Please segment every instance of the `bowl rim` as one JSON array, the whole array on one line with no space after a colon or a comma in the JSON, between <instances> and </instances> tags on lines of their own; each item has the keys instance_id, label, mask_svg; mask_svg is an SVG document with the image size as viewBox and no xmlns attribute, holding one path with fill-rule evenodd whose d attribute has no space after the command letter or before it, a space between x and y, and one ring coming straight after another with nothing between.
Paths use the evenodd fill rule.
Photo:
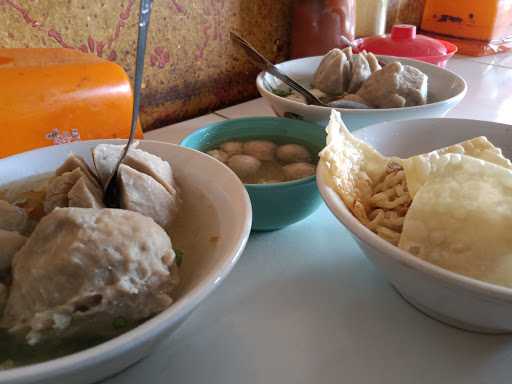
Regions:
<instances>
[{"instance_id":1,"label":"bowl rim","mask_svg":"<svg viewBox=\"0 0 512 384\"><path fill-rule=\"evenodd\" d=\"M452 71L434 64L412 58L399 57L387 55L376 55L376 58L391 59L413 65L418 64L422 66L432 67L433 71L447 72L462 86L462 90L458 93L448 98L423 105L402 107L398 108L381 108L359 109L335 108L305 104L279 96L268 90L264 84L263 79L268 72L262 71L257 75L256 82L257 89L264 98L268 98L276 102L289 103L294 107L310 108L315 111L320 112L327 112L332 109L345 113L356 114L369 114L398 112L402 111L409 112L423 109L458 102L466 95L468 86L466 81L459 75ZM324 56L310 56L303 58L295 59L282 62L275 65L279 68L285 64L297 63L303 61L313 59L320 59Z\"/></svg>"},{"instance_id":2,"label":"bowl rim","mask_svg":"<svg viewBox=\"0 0 512 384\"><path fill-rule=\"evenodd\" d=\"M476 294L490 298L502 301L512 302L512 288L492 284L453 272L418 258L411 254L389 243L363 225L350 211L342 199L330 184L327 178L327 170L321 161L317 169L317 186L324 201L329 209L340 222L350 233L385 257L389 257L395 261L420 273L425 274L437 280L437 282L447 285L454 285L471 291ZM464 119L453 119L456 120L466 120Z\"/></svg>"},{"instance_id":3,"label":"bowl rim","mask_svg":"<svg viewBox=\"0 0 512 384\"><path fill-rule=\"evenodd\" d=\"M117 356L144 344L162 334L172 325L178 324L186 318L229 274L239 259L244 250L250 234L252 221L252 209L248 193L235 174L236 181L241 185L239 192L243 202L244 209L239 217L244 217L242 227L236 230L236 235L232 238L237 240L230 244L230 250L218 267L205 275L195 288L175 302L170 307L136 327L114 338L87 349L57 358L42 362L0 371L0 383L22 382L26 380L39 380L50 379L56 374L62 375L77 369L91 368L98 364L112 359ZM184 151L203 158L208 161L214 161L211 157L199 151L178 145L155 140L146 140L142 139L138 142L161 145L170 148L174 151ZM86 140L60 145L59 147L68 147L71 151L74 146L79 146L85 143L91 144L110 143L126 143L125 139L100 139L98 140ZM28 153L43 153L57 146L49 146L28 151L1 159L0 166L4 160L21 157Z\"/></svg>"},{"instance_id":4,"label":"bowl rim","mask_svg":"<svg viewBox=\"0 0 512 384\"><path fill-rule=\"evenodd\" d=\"M308 183L315 182L316 178L316 171L314 175L299 179L287 181L270 183L259 183L261 184L253 183L243 183L246 188L255 189L253 190L272 188L292 188L298 185L306 184Z\"/></svg>"},{"instance_id":5,"label":"bowl rim","mask_svg":"<svg viewBox=\"0 0 512 384\"><path fill-rule=\"evenodd\" d=\"M319 131L323 132L322 126L313 122L276 116L254 116L252 117L244 117L209 123L194 131L189 134L181 140L180 139L179 145L195 150L195 148L189 147L187 141L196 136L203 136L210 130L218 128L228 124L236 124L240 122L255 121L260 121L264 122L273 121L286 121ZM305 178L294 180L281 182L260 184L252 183L242 183L246 188L255 189L278 188L290 188L295 186L316 181L316 174Z\"/></svg>"},{"instance_id":6,"label":"bowl rim","mask_svg":"<svg viewBox=\"0 0 512 384\"><path fill-rule=\"evenodd\" d=\"M226 125L235 125L241 122L262 121L263 123L271 121L286 121L295 124L302 125L309 129L323 131L324 129L321 125L313 122L302 120L276 116L253 116L249 117L243 117L239 118L227 119L220 121L209 123L197 129L190 133L180 140L179 145L188 148L195 149L191 147L185 142L189 140L195 136L204 135L207 131L213 129Z\"/></svg>"}]
</instances>

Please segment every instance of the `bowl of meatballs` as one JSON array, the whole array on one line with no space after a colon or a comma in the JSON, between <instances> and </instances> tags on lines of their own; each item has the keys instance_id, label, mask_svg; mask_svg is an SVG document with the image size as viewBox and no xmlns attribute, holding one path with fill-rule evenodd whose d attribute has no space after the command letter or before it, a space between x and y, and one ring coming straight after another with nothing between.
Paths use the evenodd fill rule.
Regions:
<instances>
[{"instance_id":1,"label":"bowl of meatballs","mask_svg":"<svg viewBox=\"0 0 512 384\"><path fill-rule=\"evenodd\" d=\"M187 136L180 144L205 153L221 162L239 177L248 191L253 211L252 230L261 231L276 230L302 220L314 212L322 202L316 186L316 165L318 161L318 154L325 142L325 132L319 125L292 119L269 117L255 117L229 120L208 125Z\"/></svg>"},{"instance_id":2,"label":"bowl of meatballs","mask_svg":"<svg viewBox=\"0 0 512 384\"><path fill-rule=\"evenodd\" d=\"M375 55L364 51L356 53L350 47L343 49L334 49L323 56L310 57L288 61L278 64L278 68L309 90L327 106L307 105L303 96L290 88L268 72L262 72L257 76L256 84L260 94L278 116L298 119L327 125L332 107L341 112L348 128L352 130L385 121L427 117L442 117L458 104L466 94L467 86L463 78L448 70L431 64L416 60L382 55Z\"/></svg>"},{"instance_id":3,"label":"bowl of meatballs","mask_svg":"<svg viewBox=\"0 0 512 384\"><path fill-rule=\"evenodd\" d=\"M243 250L250 232L251 208L247 192L238 178L217 161L202 153L171 144L144 140L131 147L117 174L120 198L119 208L105 208L103 188L124 147L125 140L97 140L58 145L23 153L0 160L0 384L59 383L86 383L95 382L122 370L150 353L154 346L166 339L217 286L231 270Z\"/></svg>"}]
</instances>

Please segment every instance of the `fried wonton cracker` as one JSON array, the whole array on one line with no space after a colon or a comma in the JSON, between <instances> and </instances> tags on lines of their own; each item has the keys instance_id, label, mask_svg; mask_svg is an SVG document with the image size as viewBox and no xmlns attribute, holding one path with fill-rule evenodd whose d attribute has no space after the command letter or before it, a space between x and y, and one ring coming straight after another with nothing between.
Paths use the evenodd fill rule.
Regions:
<instances>
[{"instance_id":1,"label":"fried wonton cracker","mask_svg":"<svg viewBox=\"0 0 512 384\"><path fill-rule=\"evenodd\" d=\"M350 210L362 223L380 236L394 244L398 243L404 215L410 200L405 184L405 176L400 165L389 158L383 156L366 143L351 135L343 122L339 113L333 110L331 114L331 119L327 129L327 145L320 154L320 161L328 174L326 178L337 192Z\"/></svg>"},{"instance_id":2,"label":"fried wonton cracker","mask_svg":"<svg viewBox=\"0 0 512 384\"><path fill-rule=\"evenodd\" d=\"M484 137L479 137L427 153L404 159L383 156L368 144L352 135L343 122L339 113L333 110L327 130L327 145L320 154L320 162L328 173L327 179L354 215L367 227L391 243L398 245L404 219L412 200L417 192L440 163L436 161L445 154L454 153L481 159L512 170L512 163L501 154L501 150L497 148Z\"/></svg>"},{"instance_id":3,"label":"fried wonton cracker","mask_svg":"<svg viewBox=\"0 0 512 384\"><path fill-rule=\"evenodd\" d=\"M512 287L512 237L509 233L509 229L512 225L512 170L495 164L465 155L451 153L438 156L431 161L432 170L421 187L417 192L405 218L403 229L399 243L399 247L425 260L448 270L495 284Z\"/></svg>"},{"instance_id":4,"label":"fried wonton cracker","mask_svg":"<svg viewBox=\"0 0 512 384\"><path fill-rule=\"evenodd\" d=\"M328 173L328 180L350 210L359 218L355 205L359 204L368 205L373 191L373 185L377 183L384 172L389 161L369 145L355 137L351 135L337 111L332 110L330 121L326 129L327 133L327 144L320 154L320 159Z\"/></svg>"},{"instance_id":5,"label":"fried wonton cracker","mask_svg":"<svg viewBox=\"0 0 512 384\"><path fill-rule=\"evenodd\" d=\"M442 156L449 153L461 154L486 161L512 170L512 163L502 155L501 149L497 148L484 136L480 136L469 140L440 149L424 154L417 155L401 161L403 167L406 175L409 192L413 198L419 189L425 182L431 173L435 171L437 164L441 164L437 160Z\"/></svg>"}]
</instances>

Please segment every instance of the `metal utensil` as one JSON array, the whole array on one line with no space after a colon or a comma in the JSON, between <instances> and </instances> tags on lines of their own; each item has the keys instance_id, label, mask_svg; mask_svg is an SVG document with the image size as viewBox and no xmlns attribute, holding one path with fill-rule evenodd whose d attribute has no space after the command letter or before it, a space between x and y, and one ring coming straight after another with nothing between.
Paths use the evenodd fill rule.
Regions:
<instances>
[{"instance_id":1,"label":"metal utensil","mask_svg":"<svg viewBox=\"0 0 512 384\"><path fill-rule=\"evenodd\" d=\"M358 51L359 49L357 45L352 41L347 38L346 36L342 35L339 36L341 41L348 46L350 46L353 50Z\"/></svg>"},{"instance_id":2,"label":"metal utensil","mask_svg":"<svg viewBox=\"0 0 512 384\"><path fill-rule=\"evenodd\" d=\"M339 100L335 100L328 103L329 106L333 108L356 109L371 109L368 105L354 101L350 100L346 100L340 99Z\"/></svg>"},{"instance_id":3,"label":"metal utensil","mask_svg":"<svg viewBox=\"0 0 512 384\"><path fill-rule=\"evenodd\" d=\"M112 174L105 185L104 194L104 202L107 207L112 208L120 208L120 203L119 189L117 182L117 175L119 167L127 154L130 146L132 143L135 135L138 117L139 117L141 91L141 87L144 64L144 60L147 37L148 30L151 12L152 0L141 0L140 4L138 34L136 56L136 61L134 85L133 91L134 93L134 98L131 123L130 134L128 141L114 169Z\"/></svg>"},{"instance_id":4,"label":"metal utensil","mask_svg":"<svg viewBox=\"0 0 512 384\"><path fill-rule=\"evenodd\" d=\"M317 97L301 85L282 72L260 53L248 42L236 33L232 31L230 33L231 39L244 49L244 50L253 63L261 69L266 71L282 81L290 87L305 97L306 104L309 104L328 107L328 105L324 103Z\"/></svg>"}]
</instances>

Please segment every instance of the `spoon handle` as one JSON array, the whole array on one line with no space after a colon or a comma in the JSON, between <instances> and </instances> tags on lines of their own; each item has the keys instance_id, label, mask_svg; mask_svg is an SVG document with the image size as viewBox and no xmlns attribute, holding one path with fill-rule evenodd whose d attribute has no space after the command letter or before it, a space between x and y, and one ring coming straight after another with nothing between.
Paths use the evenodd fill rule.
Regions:
<instances>
[{"instance_id":1,"label":"spoon handle","mask_svg":"<svg viewBox=\"0 0 512 384\"><path fill-rule=\"evenodd\" d=\"M352 48L352 50L356 52L359 51L357 44L350 40L345 36L343 35L338 36L340 37L341 42Z\"/></svg>"},{"instance_id":2,"label":"spoon handle","mask_svg":"<svg viewBox=\"0 0 512 384\"><path fill-rule=\"evenodd\" d=\"M138 27L138 34L136 56L135 75L133 91L134 96L130 131L130 135L127 143L113 170L112 174L105 185L104 192L104 202L107 207L112 208L119 208L120 205L119 192L117 184L117 175L119 167L127 154L130 146L134 140L139 114L142 78L143 76L144 60L148 29L151 11L152 0L141 0Z\"/></svg>"},{"instance_id":3,"label":"spoon handle","mask_svg":"<svg viewBox=\"0 0 512 384\"><path fill-rule=\"evenodd\" d=\"M141 91L142 77L143 79L144 60L147 38L152 5L152 0L141 0L140 4L140 8L138 28L138 34L136 56L135 75L133 93L134 91L134 98L131 123L130 134L127 145L125 147L120 160L124 158L128 151L129 147L132 143L135 135L140 107Z\"/></svg>"},{"instance_id":4,"label":"spoon handle","mask_svg":"<svg viewBox=\"0 0 512 384\"><path fill-rule=\"evenodd\" d=\"M320 105L325 105L318 98L301 85L282 72L267 59L256 50L250 43L234 32L230 31L231 39L244 49L251 61L261 69L266 71L282 81L290 87L304 96L306 100L307 104Z\"/></svg>"}]
</instances>

